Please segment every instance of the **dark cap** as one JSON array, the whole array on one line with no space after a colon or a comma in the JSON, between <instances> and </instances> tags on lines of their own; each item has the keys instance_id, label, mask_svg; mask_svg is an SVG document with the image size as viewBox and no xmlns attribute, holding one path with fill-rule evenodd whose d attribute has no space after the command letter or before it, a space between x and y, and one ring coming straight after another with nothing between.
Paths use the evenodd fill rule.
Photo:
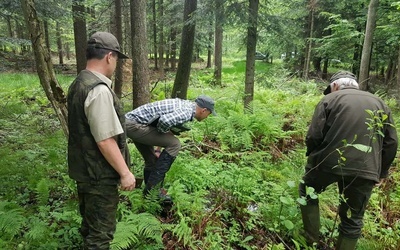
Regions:
<instances>
[{"instance_id":1,"label":"dark cap","mask_svg":"<svg viewBox=\"0 0 400 250\"><path fill-rule=\"evenodd\" d=\"M95 32L90 38L88 42L88 47L92 47L96 48L105 49L117 52L118 54L118 58L123 59L130 58L124 54L120 51L120 46L115 36L110 33L106 32Z\"/></svg>"},{"instance_id":2,"label":"dark cap","mask_svg":"<svg viewBox=\"0 0 400 250\"><path fill-rule=\"evenodd\" d=\"M214 100L210 97L205 95L201 95L197 97L195 101L198 106L202 108L205 108L211 111L211 113L215 116L217 115L214 109L214 104L215 104Z\"/></svg>"},{"instance_id":3,"label":"dark cap","mask_svg":"<svg viewBox=\"0 0 400 250\"><path fill-rule=\"evenodd\" d=\"M323 94L326 95L330 93L331 93L331 83L332 83L341 78L349 78L355 80L357 80L355 75L352 73L348 71L339 71L332 75L332 78L331 76L330 81L328 87L324 90Z\"/></svg>"}]
</instances>

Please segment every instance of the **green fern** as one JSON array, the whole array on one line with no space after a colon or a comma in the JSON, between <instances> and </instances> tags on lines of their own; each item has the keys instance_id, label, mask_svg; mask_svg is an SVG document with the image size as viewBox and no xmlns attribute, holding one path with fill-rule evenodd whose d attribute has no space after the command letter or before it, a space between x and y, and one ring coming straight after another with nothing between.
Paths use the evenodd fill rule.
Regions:
<instances>
[{"instance_id":1,"label":"green fern","mask_svg":"<svg viewBox=\"0 0 400 250\"><path fill-rule=\"evenodd\" d=\"M0 237L5 240L11 240L14 236L20 232L21 228L25 225L26 221L25 217L24 216L24 210L16 205L10 202L0 202Z\"/></svg>"},{"instance_id":2,"label":"green fern","mask_svg":"<svg viewBox=\"0 0 400 250\"><path fill-rule=\"evenodd\" d=\"M111 245L111 249L115 250L116 249L120 250L125 249L137 249L143 244L152 244L158 246L162 248L162 235L165 229L170 227L167 225L162 225L160 221L152 215L148 213L142 213L140 214L131 214L125 217L125 220L118 223L116 231L114 235L114 239Z\"/></svg>"},{"instance_id":3,"label":"green fern","mask_svg":"<svg viewBox=\"0 0 400 250\"><path fill-rule=\"evenodd\" d=\"M49 180L43 178L37 183L36 188L37 197L38 205L40 205L42 206L47 204L49 198L50 190L49 184Z\"/></svg>"}]
</instances>

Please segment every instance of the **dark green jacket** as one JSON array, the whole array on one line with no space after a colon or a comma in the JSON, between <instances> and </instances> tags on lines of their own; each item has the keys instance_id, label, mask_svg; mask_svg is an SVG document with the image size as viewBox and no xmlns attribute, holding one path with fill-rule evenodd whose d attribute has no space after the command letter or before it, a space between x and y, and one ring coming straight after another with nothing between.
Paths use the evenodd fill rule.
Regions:
<instances>
[{"instance_id":1,"label":"dark green jacket","mask_svg":"<svg viewBox=\"0 0 400 250\"><path fill-rule=\"evenodd\" d=\"M323 97L316 107L306 139L308 162L306 169L309 170L315 167L323 171L344 176L356 176L378 182L380 178L385 178L388 174L388 170L396 155L398 140L390 109L384 103L381 99L370 93L363 91L349 88L333 92ZM372 122L373 117L379 117L379 120L385 119L383 122L379 121ZM366 110L374 111L374 116L369 115ZM347 144L353 144L354 146L346 145Z\"/></svg>"},{"instance_id":2,"label":"dark green jacket","mask_svg":"<svg viewBox=\"0 0 400 250\"><path fill-rule=\"evenodd\" d=\"M107 85L91 72L83 69L79 74L75 80L70 86L68 96L68 125L69 129L68 152L68 158L69 176L78 182L98 184L112 185L119 184L120 176L108 162L101 153L95 140L91 133L87 118L84 111L84 102L90 90L100 84ZM110 88L114 102L114 107L123 128L125 129L125 122L124 113L120 102L118 98ZM126 154L126 142L125 133L117 136L116 140L119 147L126 160L129 158Z\"/></svg>"}]
</instances>

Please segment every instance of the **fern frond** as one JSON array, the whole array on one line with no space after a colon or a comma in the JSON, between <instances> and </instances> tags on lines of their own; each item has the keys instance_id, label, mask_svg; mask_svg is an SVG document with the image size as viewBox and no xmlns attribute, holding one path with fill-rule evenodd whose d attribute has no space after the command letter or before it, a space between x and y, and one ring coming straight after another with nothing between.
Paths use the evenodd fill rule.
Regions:
<instances>
[{"instance_id":1,"label":"fern frond","mask_svg":"<svg viewBox=\"0 0 400 250\"><path fill-rule=\"evenodd\" d=\"M164 229L161 223L157 218L152 215L148 213L143 213L139 214L131 214L125 218L126 220L118 223L113 242L111 244L111 248L120 250L130 248L141 243L150 241L158 244L162 244L162 234Z\"/></svg>"},{"instance_id":2,"label":"fern frond","mask_svg":"<svg viewBox=\"0 0 400 250\"><path fill-rule=\"evenodd\" d=\"M0 202L0 232L1 238L5 240L10 239L11 239L19 232L26 222L26 220L23 214L24 210L16 205L10 202Z\"/></svg>"}]
</instances>

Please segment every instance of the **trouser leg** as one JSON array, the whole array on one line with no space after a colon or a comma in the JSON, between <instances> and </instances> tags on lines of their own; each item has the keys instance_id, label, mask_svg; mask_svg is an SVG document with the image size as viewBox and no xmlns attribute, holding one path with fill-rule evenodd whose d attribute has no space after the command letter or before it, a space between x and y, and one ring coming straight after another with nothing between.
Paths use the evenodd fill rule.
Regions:
<instances>
[{"instance_id":1,"label":"trouser leg","mask_svg":"<svg viewBox=\"0 0 400 250\"><path fill-rule=\"evenodd\" d=\"M81 232L83 239L85 249L97 249L106 250L110 249L110 244L113 239L113 237L116 227L116 216L118 201L119 199L117 186L98 186L85 183L77 183L78 190L79 204L79 209L82 217Z\"/></svg>"},{"instance_id":2,"label":"trouser leg","mask_svg":"<svg viewBox=\"0 0 400 250\"><path fill-rule=\"evenodd\" d=\"M145 163L143 176L144 178L144 182L147 183L148 181L148 179L151 173L154 169L156 163L158 159L154 151L154 147L150 145L146 145L138 142L134 142L135 145L138 150L142 156L144 160Z\"/></svg>"},{"instance_id":3,"label":"trouser leg","mask_svg":"<svg viewBox=\"0 0 400 250\"><path fill-rule=\"evenodd\" d=\"M340 193L344 195L344 200L342 199L339 206L339 214L341 221L339 225L339 233L344 237L350 239L359 239L363 225L363 218L372 190L374 186L374 181L359 178L351 177L343 177L343 181L338 181L339 189Z\"/></svg>"},{"instance_id":4,"label":"trouser leg","mask_svg":"<svg viewBox=\"0 0 400 250\"><path fill-rule=\"evenodd\" d=\"M153 171L151 172L145 187L144 192L145 195L154 187L162 183L164 180L166 174L170 168L175 159L176 158L172 156L165 150L163 150L158 159L156 163Z\"/></svg>"},{"instance_id":5,"label":"trouser leg","mask_svg":"<svg viewBox=\"0 0 400 250\"><path fill-rule=\"evenodd\" d=\"M161 133L157 131L156 127L151 126L143 124L139 124L131 121L127 121L127 136L132 139L145 161L144 178L146 184L156 167L156 164L159 160L154 153L154 146L158 146L163 147L168 154L174 158L178 155L181 145L179 139L170 133Z\"/></svg>"}]
</instances>

